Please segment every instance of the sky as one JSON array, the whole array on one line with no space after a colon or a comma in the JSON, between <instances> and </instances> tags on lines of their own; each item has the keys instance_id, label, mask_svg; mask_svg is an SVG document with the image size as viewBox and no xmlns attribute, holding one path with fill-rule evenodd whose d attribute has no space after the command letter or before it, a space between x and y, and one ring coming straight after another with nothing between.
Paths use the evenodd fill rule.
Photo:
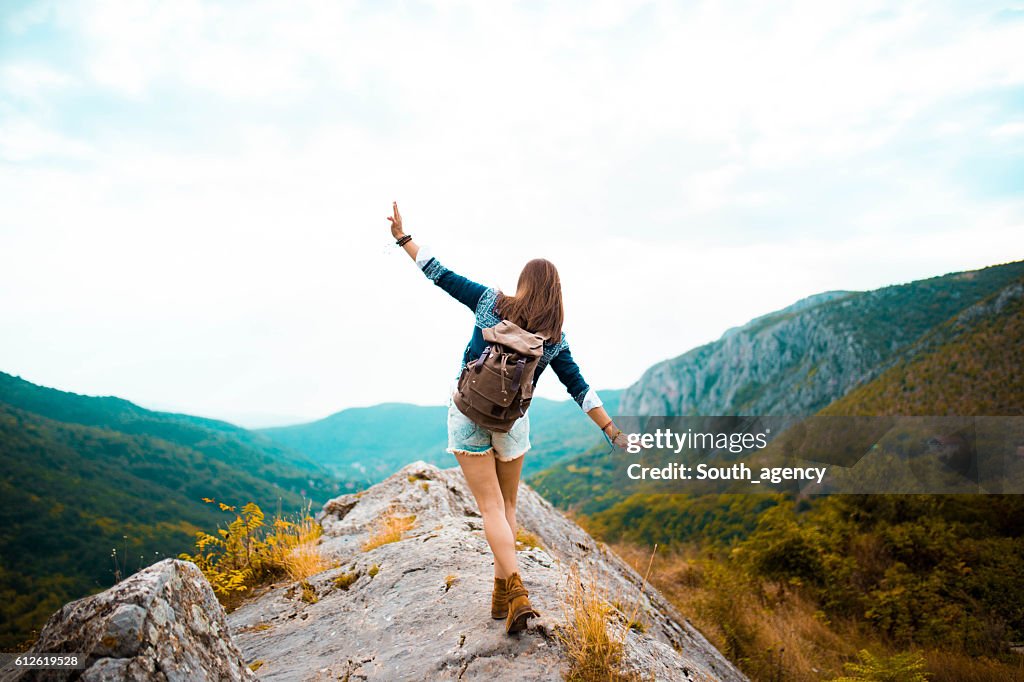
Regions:
<instances>
[{"instance_id":1,"label":"sky","mask_svg":"<svg viewBox=\"0 0 1024 682\"><path fill-rule=\"evenodd\" d=\"M727 329L821 291L866 289L1024 258L1024 3L948 2L327 2L76 1L0 3L0 371L75 393L122 396L141 405L260 426L315 420L344 408L393 401L442 405L473 325L472 313L428 282L391 239L386 217L397 200L408 232L454 271L511 293L525 261L544 256L558 266L566 300L566 337L587 381L597 389L627 387L651 365L719 337ZM567 399L555 375L546 372L537 394Z\"/></svg>"}]
</instances>

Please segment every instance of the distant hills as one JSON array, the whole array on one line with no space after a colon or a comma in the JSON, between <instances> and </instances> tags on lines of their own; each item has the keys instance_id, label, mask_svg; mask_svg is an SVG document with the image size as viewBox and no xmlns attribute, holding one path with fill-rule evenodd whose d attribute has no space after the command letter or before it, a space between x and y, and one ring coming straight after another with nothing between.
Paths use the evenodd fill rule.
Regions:
<instances>
[{"instance_id":1,"label":"distant hills","mask_svg":"<svg viewBox=\"0 0 1024 682\"><path fill-rule=\"evenodd\" d=\"M1024 261L917 281L867 292L833 292L813 297L730 330L717 340L654 366L622 394L619 412L634 415L706 415L913 414L1018 415L1024 413L1024 322L1021 299L1024 294ZM589 515L606 509L628 497L634 491L618 470L622 457L596 450L562 461L531 477L530 483L554 504Z\"/></svg>"},{"instance_id":2,"label":"distant hills","mask_svg":"<svg viewBox=\"0 0 1024 682\"><path fill-rule=\"evenodd\" d=\"M120 398L86 396L37 385L0 371L0 404L58 422L113 431L129 436L157 438L180 447L192 448L212 460L241 469L250 475L281 488L295 500L305 495L319 502L325 501L338 490L337 482L324 468L305 456L286 448L264 436L226 422L183 414L152 411Z\"/></svg>"},{"instance_id":3,"label":"distant hills","mask_svg":"<svg viewBox=\"0 0 1024 682\"><path fill-rule=\"evenodd\" d=\"M183 415L149 411L120 398L84 396L39 386L5 373L0 373L0 548L0 647L11 646L65 601L112 585L116 550L119 571L129 573L163 555L190 549L197 529L210 530L227 519L216 506L202 502L204 497L234 505L255 501L269 512L298 510L305 496L319 504L342 491L342 483L324 468L258 434L222 422Z\"/></svg>"},{"instance_id":4,"label":"distant hills","mask_svg":"<svg viewBox=\"0 0 1024 682\"><path fill-rule=\"evenodd\" d=\"M260 433L287 448L299 452L346 480L361 480L367 485L381 481L402 466L418 459L440 466L455 465L454 459L447 453L446 406L422 406L400 403L387 403L370 407L346 409L317 421L291 426L260 429ZM533 401L529 412L531 425L531 449L523 467L527 474L541 470L559 461L604 443L603 437L590 419L571 400L559 401L538 398ZM610 414L617 411L621 390L600 390L599 394Z\"/></svg>"}]
</instances>

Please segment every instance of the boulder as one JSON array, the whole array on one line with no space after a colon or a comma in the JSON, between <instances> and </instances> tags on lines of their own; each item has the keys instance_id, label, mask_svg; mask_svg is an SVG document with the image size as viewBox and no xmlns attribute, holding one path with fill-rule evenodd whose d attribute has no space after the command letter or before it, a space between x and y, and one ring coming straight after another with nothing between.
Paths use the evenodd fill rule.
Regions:
<instances>
[{"instance_id":1,"label":"boulder","mask_svg":"<svg viewBox=\"0 0 1024 682\"><path fill-rule=\"evenodd\" d=\"M142 570L103 592L70 602L48 619L30 653L79 653L87 655L85 670L13 670L7 667L0 675L2 682L80 679L84 682L116 681L201 682L239 681L255 679L231 639L224 610L218 602L210 585L195 564L175 559L165 559Z\"/></svg>"}]
</instances>

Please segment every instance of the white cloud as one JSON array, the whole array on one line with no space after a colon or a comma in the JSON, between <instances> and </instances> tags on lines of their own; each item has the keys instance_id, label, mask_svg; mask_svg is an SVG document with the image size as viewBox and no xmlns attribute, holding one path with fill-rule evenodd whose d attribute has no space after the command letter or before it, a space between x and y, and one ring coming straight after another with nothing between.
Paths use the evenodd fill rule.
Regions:
<instances>
[{"instance_id":1,"label":"white cloud","mask_svg":"<svg viewBox=\"0 0 1024 682\"><path fill-rule=\"evenodd\" d=\"M73 83L74 79L68 74L39 63L24 62L4 65L0 70L0 82L8 93L14 91L19 94L36 94L43 91L65 88Z\"/></svg>"},{"instance_id":2,"label":"white cloud","mask_svg":"<svg viewBox=\"0 0 1024 682\"><path fill-rule=\"evenodd\" d=\"M1000 137L1014 137L1024 135L1024 121L1013 121L1007 123L1001 124L995 127L992 131L993 136Z\"/></svg>"},{"instance_id":3,"label":"white cloud","mask_svg":"<svg viewBox=\"0 0 1024 682\"><path fill-rule=\"evenodd\" d=\"M413 233L466 275L512 288L521 262L541 254L560 265L569 303L569 333L586 377L596 386L625 386L653 362L718 336L724 329L823 289L868 287L1021 257L1024 208L1018 196L984 196L957 174L975 148L1017 138L1019 123L989 92L1024 85L1021 26L991 23L982 11L925 4L799 2L781 5L654 2L524 5L446 1L417 6L330 2L216 4L188 2L64 2L15 23L0 79L21 89L0 103L0 248L20 256L0 273L0 355L31 379L82 392L109 393L205 414L280 413L318 417L342 406L398 399L439 403L471 325L468 314L433 288L398 253L386 258L388 207L398 198ZM437 331L414 341L425 359L420 378L397 392L376 374L418 328ZM56 32L52 62L19 52L17 37L46 25ZM499 261L480 256L497 242L508 250ZM563 395L552 375L541 384L544 395Z\"/></svg>"},{"instance_id":4,"label":"white cloud","mask_svg":"<svg viewBox=\"0 0 1024 682\"><path fill-rule=\"evenodd\" d=\"M19 162L42 160L54 160L77 159L89 156L92 152L91 145L83 141L70 138L24 118L15 118L6 120L0 119L0 161Z\"/></svg>"}]
</instances>

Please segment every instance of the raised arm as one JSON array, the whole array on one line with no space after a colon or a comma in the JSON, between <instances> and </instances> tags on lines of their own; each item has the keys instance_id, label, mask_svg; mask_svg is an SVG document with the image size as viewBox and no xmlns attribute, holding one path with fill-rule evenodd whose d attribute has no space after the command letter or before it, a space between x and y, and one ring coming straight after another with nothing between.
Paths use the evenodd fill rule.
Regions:
<instances>
[{"instance_id":1,"label":"raised arm","mask_svg":"<svg viewBox=\"0 0 1024 682\"><path fill-rule=\"evenodd\" d=\"M396 241L402 241L406 236L403 230L403 223L397 206L397 202L393 202L393 215L387 217L391 224L391 232ZM415 262L420 248L410 237L404 240L403 249Z\"/></svg>"},{"instance_id":2,"label":"raised arm","mask_svg":"<svg viewBox=\"0 0 1024 682\"><path fill-rule=\"evenodd\" d=\"M454 298L474 311L482 295L487 291L487 287L455 273L444 266L430 254L427 247L420 247L404 232L402 219L397 206L397 202L393 202L393 216L389 216L392 235L428 278Z\"/></svg>"},{"instance_id":3,"label":"raised arm","mask_svg":"<svg viewBox=\"0 0 1024 682\"><path fill-rule=\"evenodd\" d=\"M616 446L624 449L626 445L626 435L615 426L612 419L607 413L599 396L585 381L577 364L572 357L568 344L563 340L564 348L556 354L550 363L553 370L566 388L570 396L576 401L592 420Z\"/></svg>"}]
</instances>

